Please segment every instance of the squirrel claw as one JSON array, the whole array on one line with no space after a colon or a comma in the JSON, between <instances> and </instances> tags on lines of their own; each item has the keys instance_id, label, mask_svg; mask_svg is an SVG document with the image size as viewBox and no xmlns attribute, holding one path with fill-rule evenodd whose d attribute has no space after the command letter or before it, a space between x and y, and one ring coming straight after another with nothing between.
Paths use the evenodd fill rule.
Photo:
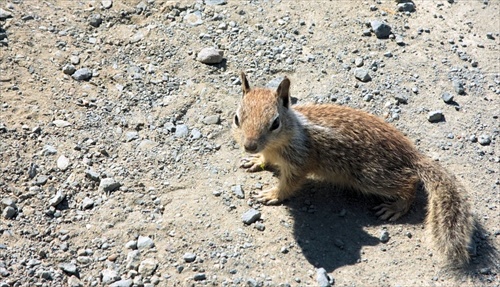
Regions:
<instances>
[{"instance_id":1,"label":"squirrel claw","mask_svg":"<svg viewBox=\"0 0 500 287\"><path fill-rule=\"evenodd\" d=\"M394 221L398 219L404 213L400 210L398 210L398 208L397 204L393 203L383 203L373 208L373 209L378 211L374 214L377 216L382 220Z\"/></svg>"},{"instance_id":2,"label":"squirrel claw","mask_svg":"<svg viewBox=\"0 0 500 287\"><path fill-rule=\"evenodd\" d=\"M263 191L260 192L255 196L254 197L257 201L267 205L274 205L280 202L280 200L276 195L276 188L271 188L273 189L270 189Z\"/></svg>"},{"instance_id":3,"label":"squirrel claw","mask_svg":"<svg viewBox=\"0 0 500 287\"><path fill-rule=\"evenodd\" d=\"M265 170L265 162L264 164L259 156L254 156L256 157L248 158L243 158L241 161L240 168L242 168L246 169L247 172L256 172L260 171Z\"/></svg>"}]
</instances>

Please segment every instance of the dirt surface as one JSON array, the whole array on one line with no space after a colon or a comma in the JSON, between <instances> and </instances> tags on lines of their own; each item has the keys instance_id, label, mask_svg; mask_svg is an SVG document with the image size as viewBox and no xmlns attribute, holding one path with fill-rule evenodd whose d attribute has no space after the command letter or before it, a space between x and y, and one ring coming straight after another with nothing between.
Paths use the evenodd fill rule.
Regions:
<instances>
[{"instance_id":1,"label":"dirt surface","mask_svg":"<svg viewBox=\"0 0 500 287\"><path fill-rule=\"evenodd\" d=\"M496 252L500 246L500 2L491 0L415 1L415 12L399 11L396 1L150 1L39 1L13 0L0 2L0 134L0 287L13 286L321 286L499 286L499 262ZM232 117L241 96L239 73L245 70L252 86L274 85L285 74L292 80L291 94L297 102L331 102L358 108L385 118L412 139L420 150L454 173L469 191L469 199L478 224L470 267L462 273L446 271L423 228L426 198L422 194L407 215L393 223L378 220L371 209L382 200L311 181L298 196L278 206L264 206L251 199L258 190L275 185L277 179L267 172L248 174L237 168L244 155L231 137ZM217 64L203 64L197 58L199 51L212 46L224 52ZM390 37L380 40L369 27L372 20L384 21L392 28ZM252 208L260 212L260 220L247 226L241 216ZM354 76L357 68L367 70L372 80L363 83ZM440 110L444 117L440 122L428 122L428 113ZM73 70L88 68L87 80L77 80ZM441 97L446 93L454 97L446 104ZM380 237L387 230L389 241L382 243Z\"/></svg>"}]
</instances>

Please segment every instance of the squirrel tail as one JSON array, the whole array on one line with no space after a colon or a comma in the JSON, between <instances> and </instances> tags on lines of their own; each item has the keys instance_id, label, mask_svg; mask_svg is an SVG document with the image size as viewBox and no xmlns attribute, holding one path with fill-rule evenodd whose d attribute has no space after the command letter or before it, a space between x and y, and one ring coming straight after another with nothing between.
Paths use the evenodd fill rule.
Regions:
<instances>
[{"instance_id":1,"label":"squirrel tail","mask_svg":"<svg viewBox=\"0 0 500 287\"><path fill-rule=\"evenodd\" d=\"M465 191L462 185L458 182L454 176L450 174L442 167L438 163L426 158L422 158L417 165L417 171L422 182L428 194L428 209L426 219L426 227L431 234L436 248L439 252L445 256L448 262L454 266L462 266L468 263L469 259L469 244L471 243L474 223L469 204L466 200Z\"/></svg>"}]
</instances>

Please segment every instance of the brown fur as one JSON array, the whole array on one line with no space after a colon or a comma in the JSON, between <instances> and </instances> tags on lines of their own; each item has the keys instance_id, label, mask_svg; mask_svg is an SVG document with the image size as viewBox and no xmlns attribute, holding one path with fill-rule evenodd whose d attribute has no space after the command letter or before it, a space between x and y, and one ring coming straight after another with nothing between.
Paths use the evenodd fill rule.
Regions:
<instances>
[{"instance_id":1,"label":"brown fur","mask_svg":"<svg viewBox=\"0 0 500 287\"><path fill-rule=\"evenodd\" d=\"M252 158L244 160L242 166L251 172L262 170L267 164L277 167L280 173L278 186L259 193L256 198L265 203L271 204L279 202L295 194L308 176L327 181L368 194L378 195L391 200L377 207L380 218L384 219L395 220L408 211L415 197L417 185L422 182L427 190L429 202L426 224L432 235L438 250L453 264L463 264L469 261L468 247L473 229L473 223L468 204L465 200L462 186L440 166L419 153L412 143L396 129L379 118L359 110L330 104L290 106L289 91L290 82L286 77L276 91L259 88L251 89L245 76L242 72L243 98L235 116L234 132L235 138L249 153L253 154Z\"/></svg>"}]
</instances>

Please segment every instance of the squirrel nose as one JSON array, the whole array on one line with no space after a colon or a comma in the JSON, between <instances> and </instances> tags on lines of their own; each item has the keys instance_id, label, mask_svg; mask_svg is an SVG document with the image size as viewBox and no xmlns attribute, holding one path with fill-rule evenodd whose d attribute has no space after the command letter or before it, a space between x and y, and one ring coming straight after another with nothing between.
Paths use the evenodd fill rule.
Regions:
<instances>
[{"instance_id":1,"label":"squirrel nose","mask_svg":"<svg viewBox=\"0 0 500 287\"><path fill-rule=\"evenodd\" d=\"M257 150L258 146L256 141L251 141L246 143L245 142L244 147L245 151L250 152L255 152Z\"/></svg>"}]
</instances>

